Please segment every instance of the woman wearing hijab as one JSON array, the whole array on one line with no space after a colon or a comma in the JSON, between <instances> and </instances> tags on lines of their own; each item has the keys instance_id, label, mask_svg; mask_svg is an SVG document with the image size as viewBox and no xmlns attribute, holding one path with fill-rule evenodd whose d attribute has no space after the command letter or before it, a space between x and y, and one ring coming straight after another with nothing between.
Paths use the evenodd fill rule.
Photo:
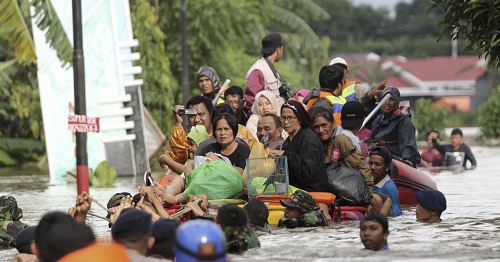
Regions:
<instances>
[{"instance_id":1,"label":"woman wearing hijab","mask_svg":"<svg viewBox=\"0 0 500 262\"><path fill-rule=\"evenodd\" d=\"M390 94L391 98L381 107L383 113L376 118L372 124L370 139L380 141L382 145L388 148L392 154L393 158L401 160L414 167L420 162L421 158L416 144L415 129L408 115L402 114L399 111L399 105L400 91L395 87L388 87L384 90L383 97Z\"/></svg>"},{"instance_id":2,"label":"woman wearing hijab","mask_svg":"<svg viewBox=\"0 0 500 262\"><path fill-rule=\"evenodd\" d=\"M277 101L274 94L270 91L264 90L257 93L254 104L252 106L252 111L253 113L248 120L246 125L247 129L251 132L253 136L257 139L257 128L258 120L263 116L267 114L275 114L279 116L278 111L277 105Z\"/></svg>"}]
</instances>

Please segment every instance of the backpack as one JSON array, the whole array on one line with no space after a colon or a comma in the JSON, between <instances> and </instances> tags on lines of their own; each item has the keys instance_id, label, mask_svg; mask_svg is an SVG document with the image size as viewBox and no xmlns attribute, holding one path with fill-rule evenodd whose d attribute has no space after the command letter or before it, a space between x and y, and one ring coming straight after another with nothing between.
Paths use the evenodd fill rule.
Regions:
<instances>
[{"instance_id":1,"label":"backpack","mask_svg":"<svg viewBox=\"0 0 500 262\"><path fill-rule=\"evenodd\" d=\"M309 107L309 109L315 107L321 107L325 108L329 110L332 110L332 105L329 101L324 98L320 97L320 92L321 92L319 88L315 88L305 97L303 103L306 104L312 99L316 99L313 104Z\"/></svg>"}]
</instances>

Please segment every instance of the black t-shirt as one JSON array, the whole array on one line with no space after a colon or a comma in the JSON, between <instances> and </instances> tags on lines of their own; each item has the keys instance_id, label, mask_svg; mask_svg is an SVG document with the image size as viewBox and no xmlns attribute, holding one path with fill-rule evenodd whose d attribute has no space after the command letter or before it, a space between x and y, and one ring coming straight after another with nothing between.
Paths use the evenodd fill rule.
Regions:
<instances>
[{"instance_id":1,"label":"black t-shirt","mask_svg":"<svg viewBox=\"0 0 500 262\"><path fill-rule=\"evenodd\" d=\"M203 148L202 149L200 153L197 153L197 155L205 156L208 152L212 152L216 153L221 154L226 157L230 160L233 166L239 167L244 169L246 165L246 159L249 157L250 153L250 149L248 146L238 143L237 142L237 147L233 153L231 155L227 156L221 153L221 145L218 143L213 143L208 145Z\"/></svg>"}]
</instances>

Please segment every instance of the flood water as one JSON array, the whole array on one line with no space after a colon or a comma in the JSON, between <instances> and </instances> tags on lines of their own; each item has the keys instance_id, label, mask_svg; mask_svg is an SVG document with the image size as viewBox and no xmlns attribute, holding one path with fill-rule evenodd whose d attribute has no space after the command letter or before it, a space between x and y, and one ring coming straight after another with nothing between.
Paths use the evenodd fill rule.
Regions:
<instances>
[{"instance_id":1,"label":"flood water","mask_svg":"<svg viewBox=\"0 0 500 262\"><path fill-rule=\"evenodd\" d=\"M403 216L389 219L389 251L383 252L362 251L363 246L359 238L359 222L342 222L330 228L283 229L273 230L273 234L260 237L261 248L248 251L240 256L231 256L231 261L330 261L334 260L351 261L470 261L500 261L500 197L498 191L500 187L500 148L471 147L478 161L478 169L456 174L446 171L431 176L436 181L438 188L447 196L448 208L442 215L443 222L438 224L426 224L415 221L415 208L405 209ZM47 176L27 175L25 176L1 176L0 195L10 194L15 196L24 213L23 221L31 225L36 224L43 214L51 209L65 211L74 204L76 193L76 184L49 186ZM90 195L103 204L116 192L128 191L135 192L131 179L120 178L113 189L90 189ZM89 223L97 235L109 234L109 230L105 221L90 216ZM14 249L2 249L0 253L0 261L11 261L18 252ZM90 211L104 216L105 212L94 203Z\"/></svg>"}]
</instances>

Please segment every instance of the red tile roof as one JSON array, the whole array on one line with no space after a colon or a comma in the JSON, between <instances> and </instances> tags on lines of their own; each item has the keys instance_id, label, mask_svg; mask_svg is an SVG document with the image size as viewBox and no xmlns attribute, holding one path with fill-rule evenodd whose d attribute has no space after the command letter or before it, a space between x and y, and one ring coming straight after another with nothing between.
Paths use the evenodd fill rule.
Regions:
<instances>
[{"instance_id":1,"label":"red tile roof","mask_svg":"<svg viewBox=\"0 0 500 262\"><path fill-rule=\"evenodd\" d=\"M392 62L396 65L401 67L405 70L424 82L431 81L453 81L476 80L486 73L485 68L477 64L482 60L477 56L459 56L455 58L444 56L416 59L406 59L399 56L384 57L384 62ZM341 54L339 56L345 59L350 67L358 67L354 76L351 72L350 80L362 81L367 78L365 72L367 52L357 54ZM400 76L395 75L388 78L389 84L399 87L412 87L415 86ZM372 61L371 64L375 65L378 61Z\"/></svg>"},{"instance_id":2,"label":"red tile roof","mask_svg":"<svg viewBox=\"0 0 500 262\"><path fill-rule=\"evenodd\" d=\"M389 57L387 60L391 61L400 66L423 81L452 81L475 80L481 77L486 72L485 68L477 66L477 62L481 60L476 56L461 56L454 58L446 56L442 56L438 57L434 57L419 59L408 59L407 61L403 61L394 57Z\"/></svg>"}]
</instances>

